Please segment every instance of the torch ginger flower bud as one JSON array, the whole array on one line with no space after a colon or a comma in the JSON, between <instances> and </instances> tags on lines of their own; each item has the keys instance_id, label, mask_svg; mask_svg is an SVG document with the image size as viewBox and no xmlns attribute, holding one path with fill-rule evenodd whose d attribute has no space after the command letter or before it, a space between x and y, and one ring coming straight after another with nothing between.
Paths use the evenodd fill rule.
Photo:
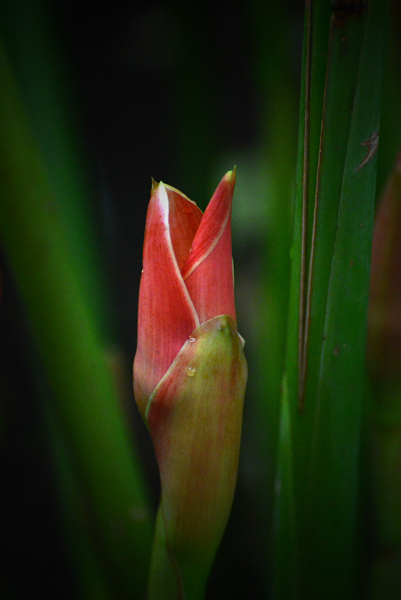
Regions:
<instances>
[{"instance_id":1,"label":"torch ginger flower bud","mask_svg":"<svg viewBox=\"0 0 401 600\"><path fill-rule=\"evenodd\" d=\"M228 172L218 186L204 214L195 204L179 191L162 183L154 185L148 210L143 255L143 268L139 297L138 342L134 365L134 390L136 402L151 434L161 477L161 500L157 524L163 531L156 531L151 580L162 579L166 566L160 563L160 543L165 543L165 561L169 562L173 593L165 592L162 597L173 597L196 581L199 587L204 585L227 522L232 503L237 473L243 404L247 375L242 339L237 332L235 308L231 242L231 210L236 172ZM150 597L159 593L164 584L150 581Z\"/></svg>"}]
</instances>

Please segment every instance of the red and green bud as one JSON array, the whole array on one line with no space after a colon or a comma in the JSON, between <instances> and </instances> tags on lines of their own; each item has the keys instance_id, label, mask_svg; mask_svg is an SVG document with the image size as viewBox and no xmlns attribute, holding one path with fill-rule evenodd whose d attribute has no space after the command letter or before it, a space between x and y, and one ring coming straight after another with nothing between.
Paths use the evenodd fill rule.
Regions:
<instances>
[{"instance_id":1,"label":"red and green bud","mask_svg":"<svg viewBox=\"0 0 401 600\"><path fill-rule=\"evenodd\" d=\"M242 339L238 334L236 323L231 243L231 208L236 174L229 171L221 181L204 215L197 206L179 191L161 183L153 188L147 216L139 300L138 343L134 366L134 392L139 409L150 430L160 471L162 494L159 512L167 546L186 586L185 572L196 564L206 577L225 528L231 507L237 474L243 404L247 375Z\"/></svg>"}]
</instances>

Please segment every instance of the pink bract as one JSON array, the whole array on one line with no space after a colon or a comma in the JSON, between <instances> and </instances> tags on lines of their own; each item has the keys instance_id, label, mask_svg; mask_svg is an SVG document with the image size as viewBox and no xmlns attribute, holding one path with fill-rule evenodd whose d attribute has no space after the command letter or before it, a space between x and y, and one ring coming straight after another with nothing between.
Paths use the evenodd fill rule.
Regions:
<instances>
[{"instance_id":1,"label":"pink bract","mask_svg":"<svg viewBox=\"0 0 401 600\"><path fill-rule=\"evenodd\" d=\"M235 320L234 290L231 239L231 211L236 171L230 171L221 180L204 214L190 199L176 189L162 183L156 184L153 188L147 215L143 256L143 269L140 287L138 319L138 342L134 365L134 383L135 395L140 411L144 415L148 399L193 331L201 324L219 315L229 315Z\"/></svg>"}]
</instances>

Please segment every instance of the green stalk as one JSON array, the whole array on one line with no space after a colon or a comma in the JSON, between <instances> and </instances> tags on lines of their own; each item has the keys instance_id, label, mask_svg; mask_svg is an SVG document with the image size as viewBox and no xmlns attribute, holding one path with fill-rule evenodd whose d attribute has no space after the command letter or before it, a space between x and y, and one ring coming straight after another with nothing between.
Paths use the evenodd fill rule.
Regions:
<instances>
[{"instance_id":1,"label":"green stalk","mask_svg":"<svg viewBox=\"0 0 401 600\"><path fill-rule=\"evenodd\" d=\"M82 292L55 198L50 191L44 167L36 147L4 50L0 47L0 153L2 157L0 187L0 232L4 249L23 302L54 399L57 417L66 437L80 483L84 491L98 547L117 589L138 598L144 585L151 542L151 529L146 496L140 470L133 454L126 425L123 419L115 383L109 369L102 341L86 298Z\"/></svg>"},{"instance_id":2,"label":"green stalk","mask_svg":"<svg viewBox=\"0 0 401 600\"><path fill-rule=\"evenodd\" d=\"M290 263L289 251L291 240L292 214L292 199L295 171L297 120L297 98L295 82L289 66L289 51L287 41L289 2L282 2L273 7L259 0L251 2L252 38L254 46L255 79L262 99L261 104L263 110L260 120L260 142L262 150L262 165L264 179L269 182L261 199L268 208L268 229L263 239L260 283L261 291L261 303L256 329L258 336L254 345L258 348L255 357L256 365L250 385L255 387L255 395L259 400L251 414L253 435L258 441L257 451L265 470L264 482L259 482L260 488L259 502L268 526L267 536L270 540L273 499L272 493L278 443L278 426L280 415L280 392L285 354L285 333L287 324Z\"/></svg>"},{"instance_id":3,"label":"green stalk","mask_svg":"<svg viewBox=\"0 0 401 600\"><path fill-rule=\"evenodd\" d=\"M149 577L148 600L203 600L205 596L205 589L210 569L210 565L205 565L193 560L189 557L185 562L181 556L180 566L169 548L166 536L164 520L162 513L162 504L160 504L157 516Z\"/></svg>"},{"instance_id":4,"label":"green stalk","mask_svg":"<svg viewBox=\"0 0 401 600\"><path fill-rule=\"evenodd\" d=\"M183 597L182 583L179 576L179 571L168 548L164 523L161 507L159 505L156 521L151 563L149 574L148 596L148 600L174 600Z\"/></svg>"},{"instance_id":5,"label":"green stalk","mask_svg":"<svg viewBox=\"0 0 401 600\"><path fill-rule=\"evenodd\" d=\"M299 320L301 299L305 285L305 263L306 259L305 240L302 235L307 222L308 204L308 178L313 176L304 170L305 159L318 153L315 135L312 139L314 146L310 142L311 99L317 99L313 103L314 113L323 95L322 78L314 76L312 82L312 50L318 55L313 62L314 72L322 72L322 57L326 56L322 48L324 42L317 43L316 39L325 40L325 30L314 34L314 44L312 48L312 28L314 20L324 23L328 31L329 11L327 6L323 7L326 13L323 19L319 19L319 11L312 13L310 3L307 2L305 15L302 74L300 96L301 100L300 107L294 213L294 228L291 255L292 266L291 273L285 369L282 394L280 428L275 493L275 558L273 578L273 598L299 598L301 592L299 567L297 522L295 512L297 507L294 492L294 449L293 445L292 404L299 405L298 386ZM321 107L315 119L319 121L321 114Z\"/></svg>"},{"instance_id":6,"label":"green stalk","mask_svg":"<svg viewBox=\"0 0 401 600\"><path fill-rule=\"evenodd\" d=\"M281 407L281 416L279 426L280 436L278 442L277 471L276 475L275 494L274 530L276 534L273 562L273 573L272 598L295 599L300 597L299 561L297 544L293 479L293 455L291 421L287 381L284 377Z\"/></svg>"},{"instance_id":7,"label":"green stalk","mask_svg":"<svg viewBox=\"0 0 401 600\"><path fill-rule=\"evenodd\" d=\"M295 508L295 522L286 560L284 554L276 568L276 590L284 589L281 583L286 574L286 563L293 565L291 556L295 553L298 569L296 592L291 596L278 593L276 597L325 598L354 598L357 589L355 552L359 466L359 443L364 377L364 353L366 338L366 320L376 169L376 143L380 117L381 85L388 5L375 1L358 13L328 12L328 3L316 1L307 6L307 40L305 44L295 214L295 224L285 387L289 407L291 440L282 434L282 456L292 455L293 481L289 481L278 497L277 512L293 501ZM288 524L278 521L277 543L280 548ZM279 468L288 468L284 461Z\"/></svg>"}]
</instances>

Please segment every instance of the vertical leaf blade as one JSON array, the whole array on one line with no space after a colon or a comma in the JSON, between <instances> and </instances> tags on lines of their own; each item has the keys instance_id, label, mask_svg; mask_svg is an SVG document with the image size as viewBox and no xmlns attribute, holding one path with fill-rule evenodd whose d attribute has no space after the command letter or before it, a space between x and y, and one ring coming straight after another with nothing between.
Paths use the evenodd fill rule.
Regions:
<instances>
[{"instance_id":1,"label":"vertical leaf blade","mask_svg":"<svg viewBox=\"0 0 401 600\"><path fill-rule=\"evenodd\" d=\"M281 555L275 573L278 578L285 577L285 565L297 567L299 587L295 586L291 596L279 592L285 587L275 584L276 597L324 598L355 597L355 568L356 507L358 490L360 421L364 378L363 373L370 260L376 169L375 148L380 117L381 85L388 5L372 0L366 10L358 5L359 14L333 12L328 46L327 74L313 67L314 57L322 58L322 32L327 31L327 14L323 11L321 2L312 3L312 42L311 95L321 88L323 76L325 92L309 103L310 119L309 141L302 124L303 110L308 110L307 102L301 100L301 111L290 302L285 383L283 397L289 408L290 420L280 438L282 460L278 468L292 470L292 478L283 477L287 489L279 494L276 514L285 515L285 508L294 505L293 515L287 510L291 524L277 520L277 548L283 548L283 539L289 540L287 553ZM307 214L307 225L301 226L302 216ZM299 390L304 393L300 411ZM305 181L310 186L306 194L303 188ZM321 101L320 111L312 104ZM306 150L308 159L301 168ZM298 310L297 297L304 307ZM321 78L315 85L313 77ZM302 376L298 382L298 367ZM287 534L292 525L292 536Z\"/></svg>"},{"instance_id":2,"label":"vertical leaf blade","mask_svg":"<svg viewBox=\"0 0 401 600\"><path fill-rule=\"evenodd\" d=\"M351 584L354 561L358 483L360 423L364 382L364 366L371 246L375 197L376 165L375 144L379 129L381 102L381 86L388 7L383 3L371 1L369 8L361 55L341 191L333 258L331 267L317 395L310 481L310 495L307 512L310 516L309 528L313 526L307 570L314 569L321 575L313 579L310 597L316 597L323 584L330 593L330 597L346 596L355 597ZM327 547L329 539L331 560L327 565L322 549Z\"/></svg>"}]
</instances>

